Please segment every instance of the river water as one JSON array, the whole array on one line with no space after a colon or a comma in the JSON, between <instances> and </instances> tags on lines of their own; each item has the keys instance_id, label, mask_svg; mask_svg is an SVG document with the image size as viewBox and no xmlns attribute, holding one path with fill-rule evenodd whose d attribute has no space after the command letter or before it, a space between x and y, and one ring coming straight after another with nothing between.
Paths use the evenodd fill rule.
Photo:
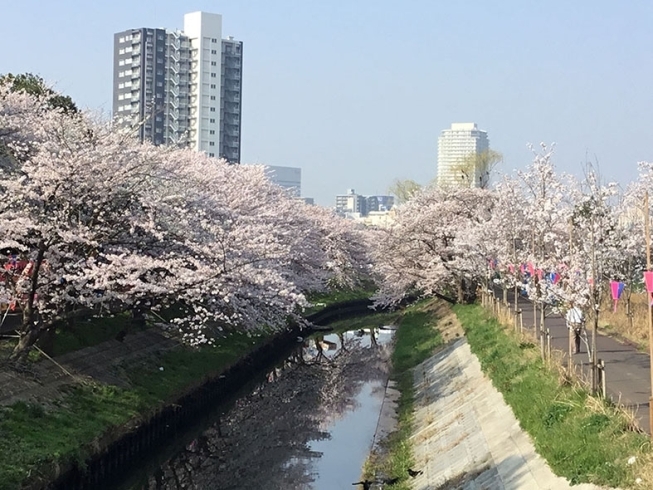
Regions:
<instances>
[{"instance_id":1,"label":"river water","mask_svg":"<svg viewBox=\"0 0 653 490\"><path fill-rule=\"evenodd\" d=\"M364 462L369 453L375 433L388 377L392 328L381 327L342 332L298 340L297 347L259 380L255 380L228 403L217 408L199 428L179 436L173 444L160 450L141 470L125 477L121 490L197 489L216 490L327 490L352 489L352 483L359 481Z\"/></svg>"}]
</instances>

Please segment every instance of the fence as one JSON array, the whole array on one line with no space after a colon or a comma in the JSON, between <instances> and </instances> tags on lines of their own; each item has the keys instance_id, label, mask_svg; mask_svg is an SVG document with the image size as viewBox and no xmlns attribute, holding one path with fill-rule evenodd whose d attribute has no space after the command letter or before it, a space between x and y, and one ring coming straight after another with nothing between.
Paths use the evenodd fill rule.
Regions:
<instances>
[{"instance_id":1,"label":"fence","mask_svg":"<svg viewBox=\"0 0 653 490\"><path fill-rule=\"evenodd\" d=\"M595 367L590 363L575 363L572 356L573 332L568 328L568 337L569 351L565 353L551 347L554 339L549 329L524 328L522 308L516 308L508 303L505 296L503 300L495 296L491 290L482 292L481 299L481 304L487 310L503 325L512 328L519 338L528 340L539 346L539 350L543 361L551 368L556 368L562 370L564 376L571 380L575 380L592 392L592 377L593 369L596 370L597 384L597 394L607 398L605 361L598 359Z\"/></svg>"}]
</instances>

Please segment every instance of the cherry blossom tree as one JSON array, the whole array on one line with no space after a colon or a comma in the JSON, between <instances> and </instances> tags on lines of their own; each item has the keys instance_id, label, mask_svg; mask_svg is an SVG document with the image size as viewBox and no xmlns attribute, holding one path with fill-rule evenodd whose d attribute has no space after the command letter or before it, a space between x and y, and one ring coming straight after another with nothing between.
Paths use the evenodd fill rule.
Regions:
<instances>
[{"instance_id":1,"label":"cherry blossom tree","mask_svg":"<svg viewBox=\"0 0 653 490\"><path fill-rule=\"evenodd\" d=\"M491 192L478 188L449 189L430 187L416 195L412 200L398 208L395 223L386 233L378 248L376 262L383 277L382 287L377 299L377 304L396 303L412 290L424 294L456 294L459 300L475 291L475 284L483 277L487 262L487 250L483 241L483 229L489 223L495 200Z\"/></svg>"},{"instance_id":2,"label":"cherry blossom tree","mask_svg":"<svg viewBox=\"0 0 653 490\"><path fill-rule=\"evenodd\" d=\"M369 272L368 241L363 230L325 210L310 207L289 198L281 189L269 182L261 166L234 166L192 151L139 144L128 134L81 114L72 116L22 92L0 91L0 163L0 248L13 255L4 265L0 288L0 297L7 297L22 313L22 329L14 357L20 359L41 334L61 321L81 313L108 314L128 310L142 314L175 308L180 314L172 321L190 343L207 342L206 328L230 325L239 328L282 328L306 306L305 293L335 285L353 285Z\"/></svg>"}]
</instances>

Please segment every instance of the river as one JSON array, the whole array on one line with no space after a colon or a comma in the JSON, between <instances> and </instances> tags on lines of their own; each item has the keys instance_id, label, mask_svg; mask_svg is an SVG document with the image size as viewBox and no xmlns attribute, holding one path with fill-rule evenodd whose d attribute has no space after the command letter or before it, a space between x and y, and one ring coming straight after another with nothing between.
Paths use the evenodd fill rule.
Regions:
<instances>
[{"instance_id":1,"label":"river","mask_svg":"<svg viewBox=\"0 0 653 490\"><path fill-rule=\"evenodd\" d=\"M179 434L175 441L148 458L137 471L125 476L119 488L123 490L197 489L216 490L325 490L352 489L352 483L359 481L364 463L370 451L383 401L389 370L389 360L393 330L390 326L348 331L300 339L290 355L284 355L275 367L245 387L232 399L219 406L193 429L184 434Z\"/></svg>"}]
</instances>

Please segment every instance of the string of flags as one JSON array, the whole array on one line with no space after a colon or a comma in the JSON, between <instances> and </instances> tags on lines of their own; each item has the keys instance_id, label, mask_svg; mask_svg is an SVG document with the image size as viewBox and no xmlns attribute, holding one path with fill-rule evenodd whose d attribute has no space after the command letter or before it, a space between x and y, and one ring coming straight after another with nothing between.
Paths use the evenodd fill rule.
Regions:
<instances>
[{"instance_id":1,"label":"string of flags","mask_svg":"<svg viewBox=\"0 0 653 490\"><path fill-rule=\"evenodd\" d=\"M617 308L617 304L624 290L625 286L625 282L615 281L610 281L611 293L614 304L614 308L613 310L616 314Z\"/></svg>"},{"instance_id":2,"label":"string of flags","mask_svg":"<svg viewBox=\"0 0 653 490\"><path fill-rule=\"evenodd\" d=\"M533 277L537 277L541 281L545 281L549 284L556 285L561 281L561 274L555 271L547 272L534 266L532 262L519 264L519 270L522 276L526 279ZM614 307L616 313L618 302L622 295L626 285L623 281L610 281L610 286ZM653 307L653 271L644 271L644 279L651 304ZM496 270L499 262L495 259L488 259L488 264L491 269ZM514 264L508 264L507 269L510 274L515 274L516 268ZM593 286L593 278L588 278L588 285ZM567 265L561 264L561 270L567 269ZM580 271L576 271L576 275L580 275Z\"/></svg>"},{"instance_id":3,"label":"string of flags","mask_svg":"<svg viewBox=\"0 0 653 490\"><path fill-rule=\"evenodd\" d=\"M644 280L649 298L650 305L653 306L653 271L645 271L644 274Z\"/></svg>"}]
</instances>

